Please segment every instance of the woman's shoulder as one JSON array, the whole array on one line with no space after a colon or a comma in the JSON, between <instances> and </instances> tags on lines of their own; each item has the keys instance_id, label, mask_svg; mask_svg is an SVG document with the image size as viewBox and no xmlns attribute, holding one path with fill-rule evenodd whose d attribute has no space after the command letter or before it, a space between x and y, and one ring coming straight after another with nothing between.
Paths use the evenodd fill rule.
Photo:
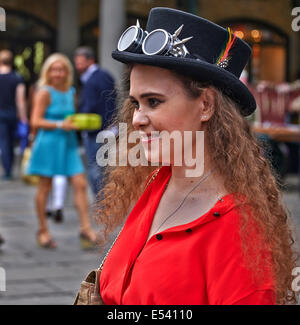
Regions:
<instances>
[{"instance_id":1,"label":"woman's shoulder","mask_svg":"<svg viewBox=\"0 0 300 325\"><path fill-rule=\"evenodd\" d=\"M213 227L214 235L212 240L222 246L226 242L230 248L228 251L241 248L241 243L244 238L244 244L252 246L264 238L259 237L258 226L258 217L254 215L252 206L248 203L244 197L235 193L231 193L223 197L223 202L219 202L212 210L214 218L218 223L218 225ZM220 254L224 254L221 251Z\"/></svg>"},{"instance_id":2,"label":"woman's shoulder","mask_svg":"<svg viewBox=\"0 0 300 325\"><path fill-rule=\"evenodd\" d=\"M46 85L39 87L38 90L40 93L41 94L47 95L53 97L70 95L74 96L76 92L74 87L72 86L65 90L66 91L59 90L49 85Z\"/></svg>"},{"instance_id":3,"label":"woman's shoulder","mask_svg":"<svg viewBox=\"0 0 300 325\"><path fill-rule=\"evenodd\" d=\"M239 200L239 196L235 193L228 193L223 196L218 198L217 202L209 212L209 214L213 223L208 223L210 231L213 231L214 235L212 239L215 243L217 242L221 245L223 243L228 241L232 243L235 242L236 244L240 237L240 227L245 217L245 212L249 215L246 208L243 203ZM230 234L230 236L227 235Z\"/></svg>"},{"instance_id":4,"label":"woman's shoulder","mask_svg":"<svg viewBox=\"0 0 300 325\"><path fill-rule=\"evenodd\" d=\"M51 91L50 87L46 86L41 86L43 87L38 87L35 91L35 97L38 98L46 98L44 99L50 98L51 92Z\"/></svg>"},{"instance_id":5,"label":"woman's shoulder","mask_svg":"<svg viewBox=\"0 0 300 325\"><path fill-rule=\"evenodd\" d=\"M219 198L219 202L220 210L222 210L222 214L225 216L226 214L226 218L224 218L224 222L230 222L230 220L235 220L235 222L239 222L239 221L242 216L244 212L248 212L249 207L246 203L246 202L245 198L241 195L237 193L233 192L230 192Z\"/></svg>"}]
</instances>

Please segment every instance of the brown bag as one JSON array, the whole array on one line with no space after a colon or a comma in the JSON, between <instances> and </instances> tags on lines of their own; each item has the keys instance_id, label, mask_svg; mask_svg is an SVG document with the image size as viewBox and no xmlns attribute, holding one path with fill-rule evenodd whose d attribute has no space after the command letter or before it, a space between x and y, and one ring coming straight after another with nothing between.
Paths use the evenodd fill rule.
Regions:
<instances>
[{"instance_id":1,"label":"brown bag","mask_svg":"<svg viewBox=\"0 0 300 325\"><path fill-rule=\"evenodd\" d=\"M121 230L118 235L115 239L113 243L105 256L99 268L95 270L93 270L89 273L84 281L82 281L80 289L73 304L74 305L104 305L104 303L101 297L100 292L100 275L105 261L110 251L115 243L121 232Z\"/></svg>"},{"instance_id":2,"label":"brown bag","mask_svg":"<svg viewBox=\"0 0 300 325\"><path fill-rule=\"evenodd\" d=\"M84 281L82 281L80 290L79 291L73 305L104 305L104 303L101 297L100 292L100 288L99 284L100 280L100 274L101 272L99 268L98 270L94 270L90 272Z\"/></svg>"},{"instance_id":3,"label":"brown bag","mask_svg":"<svg viewBox=\"0 0 300 325\"><path fill-rule=\"evenodd\" d=\"M104 305L103 301L100 294L100 275L105 261L109 253L119 236L122 230L121 229L104 258L99 268L95 270L93 270L89 273L84 281L82 281L80 289L73 304L74 305ZM145 187L145 190L150 183L154 180L160 170L158 169L151 174Z\"/></svg>"}]
</instances>

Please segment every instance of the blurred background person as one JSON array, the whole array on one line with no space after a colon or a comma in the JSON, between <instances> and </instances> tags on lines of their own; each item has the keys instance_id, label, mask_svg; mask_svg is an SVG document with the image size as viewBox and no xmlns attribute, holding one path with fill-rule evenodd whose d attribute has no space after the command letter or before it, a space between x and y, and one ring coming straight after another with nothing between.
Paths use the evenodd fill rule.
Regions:
<instances>
[{"instance_id":1,"label":"blurred background person","mask_svg":"<svg viewBox=\"0 0 300 325\"><path fill-rule=\"evenodd\" d=\"M28 124L26 113L26 95L25 97L26 89L22 77L13 70L13 55L11 51L7 50L2 50L0 53L0 144L2 163L4 171L3 180L8 180L12 179L12 173L14 158L14 150L15 136L18 120L25 124Z\"/></svg>"},{"instance_id":2,"label":"blurred background person","mask_svg":"<svg viewBox=\"0 0 300 325\"><path fill-rule=\"evenodd\" d=\"M56 175L52 177L52 183L50 192L48 196L46 209L46 213L47 217L51 218L57 223L63 222L64 217L63 212L64 203L66 195L68 181L66 176L62 175ZM33 108L33 99L38 87L37 81L30 86L28 100L29 104L29 108ZM30 140L31 145L36 135L37 131L32 126L31 128L29 136Z\"/></svg>"},{"instance_id":3,"label":"blurred background person","mask_svg":"<svg viewBox=\"0 0 300 325\"><path fill-rule=\"evenodd\" d=\"M2 236L1 235L0 233L0 248L4 243L5 242Z\"/></svg>"},{"instance_id":4,"label":"blurred background person","mask_svg":"<svg viewBox=\"0 0 300 325\"><path fill-rule=\"evenodd\" d=\"M75 96L75 89L71 86L73 81L73 68L68 58L64 54L55 53L47 58L41 70L40 78L38 83L39 87L34 97L33 108L31 123L32 127L38 131L32 147L32 155L28 170L28 174L38 175L40 178L35 199L39 224L39 228L37 234L37 241L40 246L44 248L55 248L57 243L52 239L47 226L46 213L46 209L47 199L51 186L52 177L56 175L64 175L70 178L73 188L75 205L79 214L80 224L80 236L82 248L88 248L93 246L96 242L96 235L91 225L89 212L86 182L83 164L80 157L75 128L71 121L64 119L69 115L74 114L75 110L74 102Z\"/></svg>"},{"instance_id":5,"label":"blurred background person","mask_svg":"<svg viewBox=\"0 0 300 325\"><path fill-rule=\"evenodd\" d=\"M63 222L64 218L64 216L63 211L67 188L67 177L66 177L62 175L57 175L52 178L52 187L48 197L46 212L47 210L47 217L51 217L54 221L58 223Z\"/></svg>"},{"instance_id":6,"label":"blurred background person","mask_svg":"<svg viewBox=\"0 0 300 325\"><path fill-rule=\"evenodd\" d=\"M104 129L110 122L115 110L115 87L114 80L110 74L105 70L100 68L95 62L95 55L93 50L89 47L80 47L75 51L74 58L75 67L80 76L81 86L81 90L78 107L80 113L95 113L101 115L102 119L102 125L101 129ZM96 130L94 131L86 131L82 132L83 144L85 149L87 161L87 173L90 184L95 195L98 193L101 186L101 169L96 162L96 154L101 144L96 143L96 136L100 130Z\"/></svg>"}]
</instances>

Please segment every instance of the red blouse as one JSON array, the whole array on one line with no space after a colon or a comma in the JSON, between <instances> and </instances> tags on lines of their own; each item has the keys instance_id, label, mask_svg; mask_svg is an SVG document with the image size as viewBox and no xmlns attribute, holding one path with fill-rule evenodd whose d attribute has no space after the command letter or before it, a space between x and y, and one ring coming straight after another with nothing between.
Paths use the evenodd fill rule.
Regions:
<instances>
[{"instance_id":1,"label":"red blouse","mask_svg":"<svg viewBox=\"0 0 300 325\"><path fill-rule=\"evenodd\" d=\"M252 274L244 265L239 235L239 215L233 202L233 194L229 194L223 197L223 201L218 201L213 208L197 219L189 223L167 229L153 236L146 242L155 212L166 185L171 175L171 168L163 167L142 195L131 212L119 237L106 259L100 279L100 291L105 304L120 305L210 305L253 304L275 304L276 299L272 279L269 275L263 283L258 284L253 281Z\"/></svg>"}]
</instances>

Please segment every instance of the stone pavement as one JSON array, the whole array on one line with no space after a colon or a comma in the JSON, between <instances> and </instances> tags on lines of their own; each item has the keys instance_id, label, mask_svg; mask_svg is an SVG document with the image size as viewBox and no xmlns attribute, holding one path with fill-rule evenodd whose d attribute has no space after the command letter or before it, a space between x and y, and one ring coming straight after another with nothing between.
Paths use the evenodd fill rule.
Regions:
<instances>
[{"instance_id":1,"label":"stone pavement","mask_svg":"<svg viewBox=\"0 0 300 325\"><path fill-rule=\"evenodd\" d=\"M6 270L6 292L0 292L0 305L7 304L23 304L30 305L35 304L44 305L55 304L59 305L64 304L71 305L81 282L89 270L98 266L102 258L102 254L98 252L87 252L81 250L78 234L78 221L75 209L73 208L70 190L66 201L64 224L56 224L49 220L50 229L59 247L53 251L45 250L36 246L35 235L37 225L33 199L36 187L26 185L19 180L9 182L0 182L0 232L5 238L6 242L0 251L0 266ZM299 195L297 188L297 176L289 176L286 181L288 186L284 194L285 201L294 218L298 234L300 233L300 218ZM92 202L92 196L89 192L90 201Z\"/></svg>"},{"instance_id":2,"label":"stone pavement","mask_svg":"<svg viewBox=\"0 0 300 325\"><path fill-rule=\"evenodd\" d=\"M47 305L52 304L72 304L81 282L90 270L99 266L103 256L101 251L83 251L80 246L78 217L72 203L72 191L69 186L65 207L65 221L61 224L55 224L52 219L48 222L51 233L55 239L58 247L54 250L46 250L37 246L35 236L37 228L37 223L34 205L35 186L26 185L19 180L4 182L0 180L0 232L5 239L5 243L0 249L0 267L4 268L6 275L6 292L0 292L0 304L26 304L30 305L35 304ZM93 200L91 192L88 193L91 205ZM93 223L94 229L97 230L97 225Z\"/></svg>"}]
</instances>

